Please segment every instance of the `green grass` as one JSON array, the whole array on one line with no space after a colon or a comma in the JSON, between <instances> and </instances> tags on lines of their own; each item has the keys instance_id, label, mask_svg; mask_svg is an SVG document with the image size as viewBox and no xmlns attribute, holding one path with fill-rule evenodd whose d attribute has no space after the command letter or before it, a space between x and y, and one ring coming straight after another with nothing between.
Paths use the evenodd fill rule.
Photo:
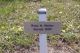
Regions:
<instances>
[{"instance_id":1,"label":"green grass","mask_svg":"<svg viewBox=\"0 0 80 53\"><path fill-rule=\"evenodd\" d=\"M12 49L12 50L14 49L13 46L16 45L14 46L19 45L24 46L28 47L26 46L31 46L34 42L34 46L38 41L36 43L36 39L38 39L37 36L38 35L30 34L25 34L23 29L23 25L24 21L38 21L38 16L37 11L40 7L41 6L45 6L47 8L48 12L47 11L48 15L47 14L48 18L48 21L61 21L62 23L62 30L61 35L57 36L58 35L48 35L48 39L52 42L49 44L55 45L53 44L58 44L57 41L61 38L66 40L67 42L65 43L70 43L68 42L72 43L77 42L79 43L80 39L79 33L80 29L80 17L79 19L80 15L80 6L79 2L75 1L70 1L72 0L66 1L67 0L62 1L54 0L43 0L40 2L36 2L30 1L32 2L27 2L27 0L26 1L26 2L23 0L0 0L0 5L1 3L0 8L0 53L2 52L2 50L8 49Z\"/></svg>"}]
</instances>

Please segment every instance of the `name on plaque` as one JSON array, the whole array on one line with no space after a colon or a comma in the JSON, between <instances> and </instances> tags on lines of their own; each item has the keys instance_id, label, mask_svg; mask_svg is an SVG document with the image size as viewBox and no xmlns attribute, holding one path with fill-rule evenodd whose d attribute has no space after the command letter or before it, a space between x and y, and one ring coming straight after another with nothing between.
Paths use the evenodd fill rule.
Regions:
<instances>
[{"instance_id":1,"label":"name on plaque","mask_svg":"<svg viewBox=\"0 0 80 53\"><path fill-rule=\"evenodd\" d=\"M59 22L25 22L24 27L25 32L30 33L34 33L47 34L45 33L50 34L50 33L53 34L60 34L61 30L60 32L61 27L61 23Z\"/></svg>"}]
</instances>

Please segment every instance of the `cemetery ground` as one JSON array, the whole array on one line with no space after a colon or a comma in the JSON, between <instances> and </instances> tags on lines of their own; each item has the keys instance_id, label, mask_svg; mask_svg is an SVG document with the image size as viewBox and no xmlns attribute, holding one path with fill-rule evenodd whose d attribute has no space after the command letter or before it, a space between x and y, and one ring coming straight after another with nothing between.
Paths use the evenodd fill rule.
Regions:
<instances>
[{"instance_id":1,"label":"cemetery ground","mask_svg":"<svg viewBox=\"0 0 80 53\"><path fill-rule=\"evenodd\" d=\"M39 6L44 6L46 7L48 12L47 11L48 15L47 14L48 21L60 21L62 23L62 27L61 34L59 35L48 34L47 38L48 42L48 47L49 53L80 53L80 1L78 0L41 0L43 1L35 0L0 0L0 53L39 53L39 43L37 42L39 42L38 38L39 40L39 35L37 34L32 34L24 33L23 23L26 21L38 21L38 17L37 10L41 7Z\"/></svg>"}]
</instances>

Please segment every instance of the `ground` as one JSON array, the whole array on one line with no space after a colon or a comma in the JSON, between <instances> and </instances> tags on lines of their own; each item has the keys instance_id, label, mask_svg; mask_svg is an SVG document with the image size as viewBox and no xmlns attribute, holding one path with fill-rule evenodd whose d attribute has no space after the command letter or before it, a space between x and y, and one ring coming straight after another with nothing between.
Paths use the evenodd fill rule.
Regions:
<instances>
[{"instance_id":1,"label":"ground","mask_svg":"<svg viewBox=\"0 0 80 53\"><path fill-rule=\"evenodd\" d=\"M42 1L37 0L33 1L35 0L13 0L15 1L11 0L0 0L0 53L14 53L15 50L15 53L17 53L17 51L19 51L18 53L23 53L21 52L25 51L29 53L30 53L34 52L39 53L38 51L39 47L36 47L40 44L36 44L39 42L38 37L39 37L38 34L29 34L24 32L24 25L23 25L25 21L38 21L38 16L37 11L41 6L45 6L43 7L47 8L47 15L48 21L60 21L62 24L61 34L59 35L48 34L47 38L48 42L49 45L52 45L47 47L50 47L48 48L50 53L54 53L52 52L56 53L60 52L62 53L62 52L66 53L64 52L69 53L67 52L72 53L80 53L80 1L78 0L40 0ZM37 45L35 46L31 47L33 46L31 45Z\"/></svg>"}]
</instances>

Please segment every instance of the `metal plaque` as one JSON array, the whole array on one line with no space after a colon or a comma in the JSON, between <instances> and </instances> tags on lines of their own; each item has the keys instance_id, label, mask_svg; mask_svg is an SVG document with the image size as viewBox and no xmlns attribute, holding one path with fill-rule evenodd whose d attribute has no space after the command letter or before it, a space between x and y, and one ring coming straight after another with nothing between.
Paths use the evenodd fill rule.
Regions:
<instances>
[{"instance_id":1,"label":"metal plaque","mask_svg":"<svg viewBox=\"0 0 80 53\"><path fill-rule=\"evenodd\" d=\"M24 25L24 30L27 34L28 33L41 34L60 34L61 30L61 23L59 22L25 22Z\"/></svg>"}]
</instances>

